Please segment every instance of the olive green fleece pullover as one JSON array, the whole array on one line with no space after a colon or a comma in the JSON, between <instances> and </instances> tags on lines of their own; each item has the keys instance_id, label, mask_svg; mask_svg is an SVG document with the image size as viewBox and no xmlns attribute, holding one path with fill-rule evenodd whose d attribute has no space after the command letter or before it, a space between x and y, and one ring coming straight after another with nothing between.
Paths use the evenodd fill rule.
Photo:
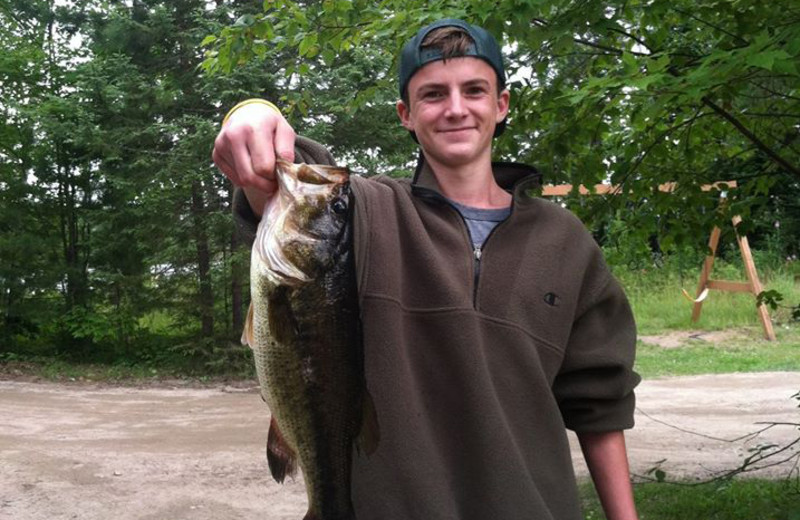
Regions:
<instances>
[{"instance_id":1,"label":"olive green fleece pullover","mask_svg":"<svg viewBox=\"0 0 800 520\"><path fill-rule=\"evenodd\" d=\"M603 260L599 249L580 221L564 208L528 194L535 181L528 166L495 165L495 175L501 186L513 191L512 215L492 232L479 255L475 255L461 215L438 193L435 178L426 167L419 168L415 181L353 177L355 246L368 388L375 402L382 436L377 451L370 456L354 453L353 500L358 520L443 519L537 519L578 520L581 516L565 427L580 432L612 431L633 427L634 389L640 378L632 371L636 330L627 300ZM298 138L297 161L332 164L331 154L315 142ZM257 224L241 192L235 198L236 221L242 231L251 236Z\"/></svg>"}]
</instances>

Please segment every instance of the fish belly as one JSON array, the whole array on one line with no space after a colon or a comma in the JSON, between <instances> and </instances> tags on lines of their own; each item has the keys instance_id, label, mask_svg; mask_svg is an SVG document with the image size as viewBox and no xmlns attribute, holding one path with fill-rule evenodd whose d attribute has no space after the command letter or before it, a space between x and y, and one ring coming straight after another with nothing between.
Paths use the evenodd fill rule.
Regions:
<instances>
[{"instance_id":1,"label":"fish belly","mask_svg":"<svg viewBox=\"0 0 800 520\"><path fill-rule=\"evenodd\" d=\"M359 348L357 305L355 298L355 281L330 272L328 276L292 287L278 286L266 288L266 316L254 316L254 323L265 323L266 348L262 356L257 356L257 369L265 398L285 442L295 453L305 481L309 500L309 517L330 520L351 518L350 477L353 442L360 427L363 380L363 365Z\"/></svg>"}]
</instances>

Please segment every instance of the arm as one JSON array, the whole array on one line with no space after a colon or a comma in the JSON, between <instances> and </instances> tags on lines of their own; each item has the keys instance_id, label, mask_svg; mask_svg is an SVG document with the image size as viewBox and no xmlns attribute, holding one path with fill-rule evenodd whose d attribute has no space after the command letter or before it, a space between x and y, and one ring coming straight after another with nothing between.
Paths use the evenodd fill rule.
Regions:
<instances>
[{"instance_id":1,"label":"arm","mask_svg":"<svg viewBox=\"0 0 800 520\"><path fill-rule=\"evenodd\" d=\"M235 185L242 188L255 215L260 217L266 203L277 189L274 173L276 156L293 162L294 156L295 132L286 120L274 106L266 103L256 102L236 106L228 115L215 141L212 157L215 164Z\"/></svg>"},{"instance_id":2,"label":"arm","mask_svg":"<svg viewBox=\"0 0 800 520\"><path fill-rule=\"evenodd\" d=\"M579 442L605 514L608 520L638 520L634 502L623 430L598 433L577 433Z\"/></svg>"}]
</instances>

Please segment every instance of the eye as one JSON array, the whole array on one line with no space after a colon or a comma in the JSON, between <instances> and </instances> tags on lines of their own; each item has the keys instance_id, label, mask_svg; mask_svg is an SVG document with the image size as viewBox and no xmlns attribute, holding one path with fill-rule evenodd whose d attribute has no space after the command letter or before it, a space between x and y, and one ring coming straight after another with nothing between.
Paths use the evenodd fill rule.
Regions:
<instances>
[{"instance_id":1,"label":"eye","mask_svg":"<svg viewBox=\"0 0 800 520\"><path fill-rule=\"evenodd\" d=\"M432 90L426 92L422 94L421 98L428 100L434 100L439 99L443 97L443 95L440 91Z\"/></svg>"},{"instance_id":2,"label":"eye","mask_svg":"<svg viewBox=\"0 0 800 520\"><path fill-rule=\"evenodd\" d=\"M342 199L338 198L332 202L331 208L333 212L339 215L345 214L347 211L347 205Z\"/></svg>"}]
</instances>

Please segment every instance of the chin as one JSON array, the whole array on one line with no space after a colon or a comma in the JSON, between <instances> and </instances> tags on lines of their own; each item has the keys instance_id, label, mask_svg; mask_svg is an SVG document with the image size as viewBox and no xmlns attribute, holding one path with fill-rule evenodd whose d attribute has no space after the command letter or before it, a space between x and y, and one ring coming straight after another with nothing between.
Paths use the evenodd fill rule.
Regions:
<instances>
[{"instance_id":1,"label":"chin","mask_svg":"<svg viewBox=\"0 0 800 520\"><path fill-rule=\"evenodd\" d=\"M444 166L451 167L459 167L468 165L475 162L476 158L473 154L440 154L432 156L431 158L438 163Z\"/></svg>"}]
</instances>

